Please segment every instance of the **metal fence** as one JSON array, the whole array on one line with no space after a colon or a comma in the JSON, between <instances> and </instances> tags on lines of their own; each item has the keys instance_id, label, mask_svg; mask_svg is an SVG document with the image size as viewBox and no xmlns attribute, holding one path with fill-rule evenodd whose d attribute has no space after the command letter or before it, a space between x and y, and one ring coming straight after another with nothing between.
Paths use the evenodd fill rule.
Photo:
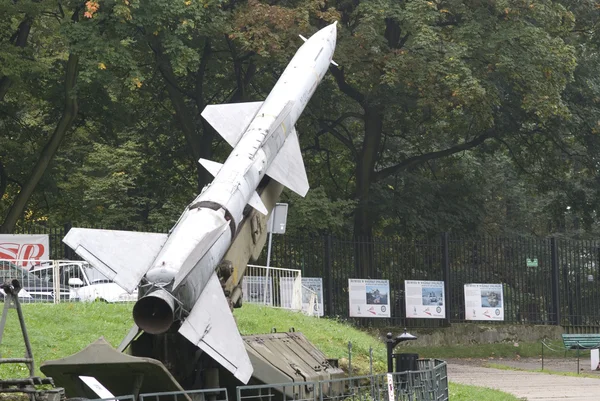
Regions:
<instances>
[{"instance_id":1,"label":"metal fence","mask_svg":"<svg viewBox=\"0 0 600 401\"><path fill-rule=\"evenodd\" d=\"M130 294L124 290L86 262L74 260L49 260L33 261L0 259L0 283L17 279L21 286L18 296L21 303L49 302L53 303L68 302L86 302L101 301L113 303L118 302L131 302L137 300L137 290ZM3 300L4 294L0 289L0 295Z\"/></svg>"},{"instance_id":2,"label":"metal fence","mask_svg":"<svg viewBox=\"0 0 600 401\"><path fill-rule=\"evenodd\" d=\"M291 382L275 384L251 385L238 386L230 389L221 388L198 390L149 393L141 394L137 397L131 395L107 397L107 390L100 384L95 386L100 387L100 391L93 389L94 393L101 394L106 397L90 401L109 401L124 400L155 401L226 401L230 400L243 401L338 401L346 400L359 401L449 401L447 366L445 361L434 359L422 359L417 361L417 370L391 373L392 384L388 379L388 374L371 375L310 382Z\"/></svg>"},{"instance_id":3,"label":"metal fence","mask_svg":"<svg viewBox=\"0 0 600 401\"><path fill-rule=\"evenodd\" d=\"M301 272L297 269L290 269L275 267L270 267L255 265L248 265L242 280L243 302L258 304L298 311L302 309L302 295Z\"/></svg>"},{"instance_id":4,"label":"metal fence","mask_svg":"<svg viewBox=\"0 0 600 401\"><path fill-rule=\"evenodd\" d=\"M393 395L391 397L387 374L340 378L315 382L309 382L270 384L237 387L237 401L289 400L298 401L348 400L359 401L387 401L391 400L408 401L444 401L449 399L447 370L446 363L440 360L428 359L418 361L418 370L394 373L391 374L393 382Z\"/></svg>"},{"instance_id":5,"label":"metal fence","mask_svg":"<svg viewBox=\"0 0 600 401\"><path fill-rule=\"evenodd\" d=\"M471 283L502 283L505 301L505 317L502 323L560 325L569 328L600 326L600 242L550 238L513 237L509 238L455 238L446 233L437 238L425 241L406 241L377 238L370 240L355 239L347 240L327 236L316 238L295 238L287 236L274 237L271 258L274 264L302 270L303 276L324 277L325 315L348 318L348 278L385 279L390 281L391 319L351 318L360 326L442 327L454 322L465 322L464 285ZM415 319L405 317L404 280L439 280L445 282L446 302L446 319Z\"/></svg>"},{"instance_id":6,"label":"metal fence","mask_svg":"<svg viewBox=\"0 0 600 401\"><path fill-rule=\"evenodd\" d=\"M504 321L498 323L562 325L567 328L600 328L600 242L558 238L498 237L462 238L445 233L436 238L421 241L379 238L365 240L360 238L344 239L330 236L314 237L295 237L280 235L273 237L271 265L300 270L303 277L323 277L325 316L348 318L348 278L385 279L390 281L391 319L351 318L356 324L367 326L441 327L454 322L465 322L464 285L470 283L502 283L505 300ZM446 319L415 319L406 317L404 302L404 280L443 280L445 284ZM39 228L21 229L22 233L46 233L50 235L52 258L74 258L74 253L60 243L68 227L61 229L46 230ZM257 264L266 264L266 253L265 249Z\"/></svg>"}]
</instances>

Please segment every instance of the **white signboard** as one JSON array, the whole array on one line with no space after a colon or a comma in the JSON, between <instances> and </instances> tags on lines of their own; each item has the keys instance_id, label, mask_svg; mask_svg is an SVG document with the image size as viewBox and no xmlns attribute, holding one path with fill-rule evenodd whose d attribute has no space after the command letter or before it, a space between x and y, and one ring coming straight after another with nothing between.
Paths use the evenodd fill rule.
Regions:
<instances>
[{"instance_id":1,"label":"white signboard","mask_svg":"<svg viewBox=\"0 0 600 401\"><path fill-rule=\"evenodd\" d=\"M384 280L349 279L349 299L350 317L374 317L383 318L390 317L390 301L389 280Z\"/></svg>"},{"instance_id":2,"label":"white signboard","mask_svg":"<svg viewBox=\"0 0 600 401\"><path fill-rule=\"evenodd\" d=\"M311 299L311 295L315 292L317 299L312 306L313 308L313 314L319 316L324 316L323 293L323 279L321 278L302 277L302 310L306 313L311 305L310 306Z\"/></svg>"},{"instance_id":3,"label":"white signboard","mask_svg":"<svg viewBox=\"0 0 600 401\"><path fill-rule=\"evenodd\" d=\"M23 234L18 235L8 234L0 234L0 259L5 259L18 261L18 265L25 267L32 264L28 261L48 260L50 258L49 249L49 235L45 234L37 234L33 235Z\"/></svg>"},{"instance_id":4,"label":"white signboard","mask_svg":"<svg viewBox=\"0 0 600 401\"><path fill-rule=\"evenodd\" d=\"M272 277L267 278L262 276L244 276L242 283L243 298L243 302L272 305L273 301L272 296L273 291L272 288Z\"/></svg>"},{"instance_id":5,"label":"white signboard","mask_svg":"<svg viewBox=\"0 0 600 401\"><path fill-rule=\"evenodd\" d=\"M406 314L406 318L445 318L445 304L444 281L419 281L405 280L405 292Z\"/></svg>"},{"instance_id":6,"label":"white signboard","mask_svg":"<svg viewBox=\"0 0 600 401\"><path fill-rule=\"evenodd\" d=\"M495 320L504 321L503 288L501 284L464 284L465 310L465 320Z\"/></svg>"},{"instance_id":7,"label":"white signboard","mask_svg":"<svg viewBox=\"0 0 600 401\"><path fill-rule=\"evenodd\" d=\"M393 374L391 373L387 373L387 377L388 393L388 401L395 401L395 392L394 387Z\"/></svg>"}]
</instances>

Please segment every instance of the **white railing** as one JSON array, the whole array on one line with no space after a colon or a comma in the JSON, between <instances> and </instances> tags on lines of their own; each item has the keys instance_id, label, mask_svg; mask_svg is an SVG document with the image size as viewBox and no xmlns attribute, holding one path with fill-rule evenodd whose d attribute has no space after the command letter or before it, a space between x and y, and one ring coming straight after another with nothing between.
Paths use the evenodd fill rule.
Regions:
<instances>
[{"instance_id":1,"label":"white railing","mask_svg":"<svg viewBox=\"0 0 600 401\"><path fill-rule=\"evenodd\" d=\"M261 266L255 265L248 265L242 282L243 302L266 305L273 307L295 310L300 311L302 308L302 293L301 274L300 270Z\"/></svg>"},{"instance_id":2,"label":"white railing","mask_svg":"<svg viewBox=\"0 0 600 401\"><path fill-rule=\"evenodd\" d=\"M84 261L62 260L14 260L0 259L0 282L3 283L14 279L18 280L22 288L18 294L20 302L24 303L45 302L57 303L62 302L94 301L115 302L137 301L137 290L130 294ZM0 300L4 298L4 293L0 289Z\"/></svg>"}]
</instances>

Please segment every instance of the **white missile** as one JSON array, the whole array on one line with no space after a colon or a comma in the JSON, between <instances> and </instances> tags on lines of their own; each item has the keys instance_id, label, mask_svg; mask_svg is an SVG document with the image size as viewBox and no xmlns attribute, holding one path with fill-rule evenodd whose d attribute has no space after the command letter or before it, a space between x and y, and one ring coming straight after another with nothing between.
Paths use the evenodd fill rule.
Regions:
<instances>
[{"instance_id":1,"label":"white missile","mask_svg":"<svg viewBox=\"0 0 600 401\"><path fill-rule=\"evenodd\" d=\"M234 149L223 164L203 159L199 162L215 177L185 210L169 234L161 234L77 228L71 229L63 241L84 259L130 293L138 286L145 295L137 301L133 309L133 315L136 325L147 333L157 335L166 332L177 321L178 332L231 372L243 383L247 383L253 372L251 364L215 270L230 246L243 217L244 209L248 204L266 216L267 210L256 190L265 174L304 197L309 187L295 128L295 124L327 71L336 45L336 22L322 29L308 39L298 50L264 102L213 105L206 107L202 115Z\"/></svg>"}]
</instances>

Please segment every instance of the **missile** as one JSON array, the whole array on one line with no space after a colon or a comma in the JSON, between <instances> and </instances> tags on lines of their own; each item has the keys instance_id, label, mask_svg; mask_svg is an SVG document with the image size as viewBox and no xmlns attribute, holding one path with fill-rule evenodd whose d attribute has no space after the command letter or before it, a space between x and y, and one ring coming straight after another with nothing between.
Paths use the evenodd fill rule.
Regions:
<instances>
[{"instance_id":1,"label":"missile","mask_svg":"<svg viewBox=\"0 0 600 401\"><path fill-rule=\"evenodd\" d=\"M268 212L256 190L266 175L304 197L309 188L295 125L331 63L336 43L336 22L320 30L302 44L264 101L207 106L201 114L234 149L223 164L204 159L198 161L215 177L186 208L170 232L165 234L79 228L72 228L62 240L80 256L105 275L129 292L139 287L141 296L133 307L133 318L137 328L151 335L161 335L173 329L207 354L245 384L250 379L253 369L216 272L216 268L229 248L244 217L247 204L266 216Z\"/></svg>"}]
</instances>

